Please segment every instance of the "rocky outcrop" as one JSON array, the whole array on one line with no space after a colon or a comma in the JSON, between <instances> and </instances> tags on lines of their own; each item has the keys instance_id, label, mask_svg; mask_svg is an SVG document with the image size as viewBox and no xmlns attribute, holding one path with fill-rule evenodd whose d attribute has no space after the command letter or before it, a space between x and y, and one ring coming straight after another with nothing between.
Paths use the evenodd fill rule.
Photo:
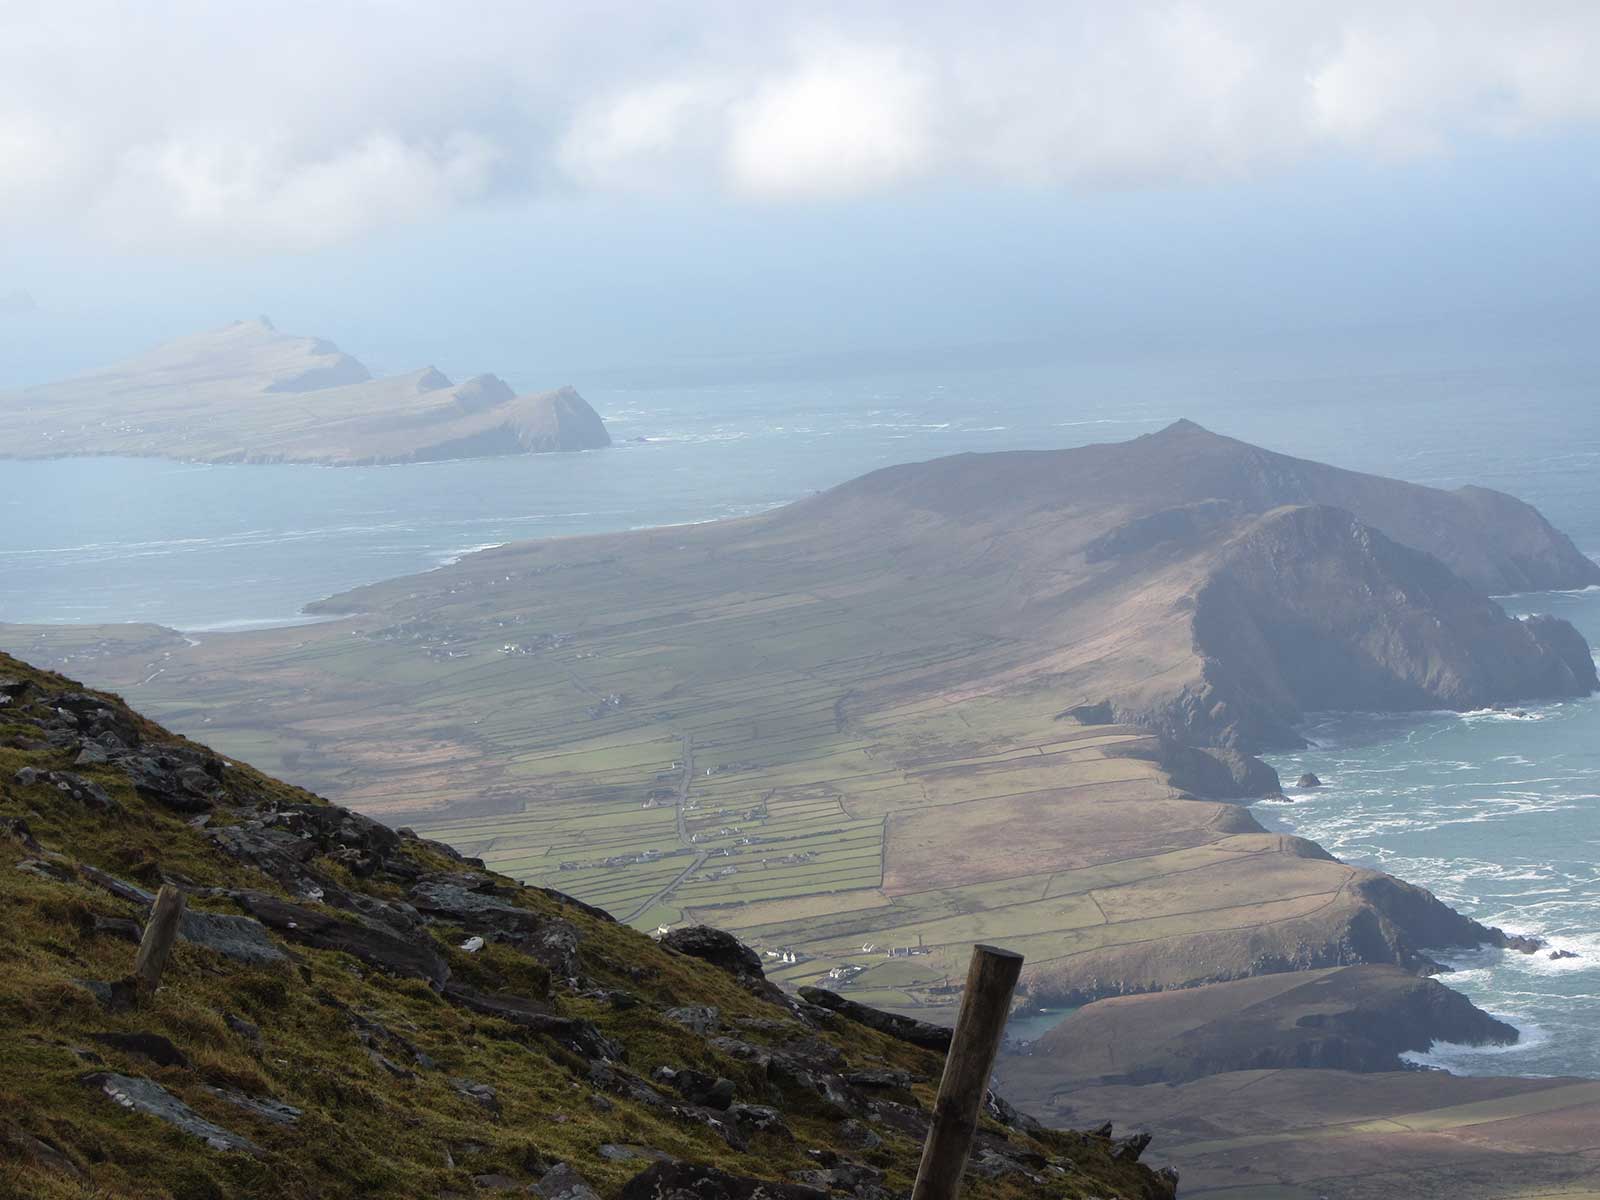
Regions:
<instances>
[{"instance_id":1,"label":"rocky outcrop","mask_svg":"<svg viewBox=\"0 0 1600 1200\"><path fill-rule=\"evenodd\" d=\"M829 990L815 987L801 987L799 994L807 1002L835 1013L846 1019L887 1034L900 1040L931 1050L948 1051L953 1033L949 1028L871 1007L841 996Z\"/></svg>"},{"instance_id":2,"label":"rocky outcrop","mask_svg":"<svg viewBox=\"0 0 1600 1200\"><path fill-rule=\"evenodd\" d=\"M207 1120L152 1080L107 1072L99 1072L83 1077L82 1084L97 1090L108 1100L126 1109L153 1117L187 1135L198 1139L214 1151L260 1155L261 1148L248 1139Z\"/></svg>"},{"instance_id":3,"label":"rocky outcrop","mask_svg":"<svg viewBox=\"0 0 1600 1200\"><path fill-rule=\"evenodd\" d=\"M1433 558L1398 544L1339 509L1300 506L1264 515L1231 540L1193 598L1195 648L1203 657L1203 689L1182 695L1154 719L1189 740L1251 749L1302 744L1293 728L1306 712L1335 709L1400 710L1446 708L1464 710L1533 697L1559 698L1586 695L1600 686L1588 645L1571 624L1552 617L1515 620Z\"/></svg>"},{"instance_id":4,"label":"rocky outcrop","mask_svg":"<svg viewBox=\"0 0 1600 1200\"><path fill-rule=\"evenodd\" d=\"M313 909L289 903L266 893L243 891L235 894L238 904L267 927L299 943L320 949L341 951L393 975L423 979L436 986L442 986L449 977L450 969L444 957L426 942L400 936L390 931L332 915L324 909Z\"/></svg>"},{"instance_id":5,"label":"rocky outcrop","mask_svg":"<svg viewBox=\"0 0 1600 1200\"><path fill-rule=\"evenodd\" d=\"M1109 753L1118 757L1139 758L1156 763L1168 774L1173 786L1198 798L1216 800L1248 800L1281 795L1281 782L1275 769L1258 758L1233 748L1186 745L1169 735L1113 747Z\"/></svg>"}]
</instances>

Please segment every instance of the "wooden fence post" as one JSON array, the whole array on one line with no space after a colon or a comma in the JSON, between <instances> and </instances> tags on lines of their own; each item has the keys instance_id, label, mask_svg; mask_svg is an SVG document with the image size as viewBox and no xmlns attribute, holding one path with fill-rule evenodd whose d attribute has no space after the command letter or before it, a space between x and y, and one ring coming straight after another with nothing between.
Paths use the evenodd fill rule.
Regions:
<instances>
[{"instance_id":1,"label":"wooden fence post","mask_svg":"<svg viewBox=\"0 0 1600 1200\"><path fill-rule=\"evenodd\" d=\"M1010 1002L1023 962L1022 954L981 944L974 946L960 1010L911 1200L955 1200L959 1193L962 1174L971 1149L980 1110L1009 1013Z\"/></svg>"},{"instance_id":2,"label":"wooden fence post","mask_svg":"<svg viewBox=\"0 0 1600 1200\"><path fill-rule=\"evenodd\" d=\"M159 891L144 929L140 945L136 956L133 975L139 990L143 994L153 993L158 987L173 944L178 934L186 906L186 895L177 887L166 883Z\"/></svg>"}]
</instances>

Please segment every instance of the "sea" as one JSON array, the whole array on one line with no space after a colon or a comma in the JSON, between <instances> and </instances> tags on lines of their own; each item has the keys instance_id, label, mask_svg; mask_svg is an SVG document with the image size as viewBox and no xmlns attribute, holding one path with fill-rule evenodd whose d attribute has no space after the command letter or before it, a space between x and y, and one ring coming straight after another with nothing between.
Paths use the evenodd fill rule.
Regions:
<instances>
[{"instance_id":1,"label":"sea","mask_svg":"<svg viewBox=\"0 0 1600 1200\"><path fill-rule=\"evenodd\" d=\"M578 386L605 418L617 444L592 452L386 467L218 466L108 457L0 463L0 623L150 621L190 631L247 628L301 622L305 603L362 583L436 568L474 550L510 541L712 520L760 512L887 465L970 451L1053 448L1132 438L1185 416L1218 431L1300 456L1444 487L1477 482L1530 500L1587 553L1600 558L1600 362L1388 353L1364 356L1233 355L995 363L941 369L759 370L742 382L630 381L627 386ZM1313 770L1327 787L1254 807L1263 825L1314 839L1345 861L1395 872L1483 922L1543 937L1576 959L1488 951L1440 952L1452 985L1523 1031L1518 1046L1488 1050L1442 1046L1417 1061L1468 1073L1600 1075L1600 700L1581 700L1504 713L1318 714L1303 729L1308 748L1271 759L1287 781ZM1600 591L1503 597L1508 612L1557 612L1600 646Z\"/></svg>"}]
</instances>

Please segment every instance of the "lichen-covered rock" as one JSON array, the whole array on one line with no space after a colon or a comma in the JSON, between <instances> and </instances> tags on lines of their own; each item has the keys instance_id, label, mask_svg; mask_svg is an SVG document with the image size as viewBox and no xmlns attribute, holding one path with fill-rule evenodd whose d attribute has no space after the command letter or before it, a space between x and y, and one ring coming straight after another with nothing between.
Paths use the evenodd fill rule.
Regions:
<instances>
[{"instance_id":1,"label":"lichen-covered rock","mask_svg":"<svg viewBox=\"0 0 1600 1200\"><path fill-rule=\"evenodd\" d=\"M764 974L760 957L731 934L708 926L698 925L673 929L661 938L661 945L680 953L709 962L743 981L764 981Z\"/></svg>"},{"instance_id":2,"label":"lichen-covered rock","mask_svg":"<svg viewBox=\"0 0 1600 1200\"><path fill-rule=\"evenodd\" d=\"M259 1154L261 1149L248 1139L206 1120L160 1085L150 1080L107 1072L100 1072L84 1077L82 1083L97 1089L111 1101L133 1111L154 1117L193 1137L199 1138L213 1150Z\"/></svg>"},{"instance_id":3,"label":"lichen-covered rock","mask_svg":"<svg viewBox=\"0 0 1600 1200\"><path fill-rule=\"evenodd\" d=\"M848 999L826 989L814 987L801 987L800 992L802 999L851 1020L915 1045L942 1052L948 1051L952 1036L952 1029L881 1010Z\"/></svg>"},{"instance_id":4,"label":"lichen-covered rock","mask_svg":"<svg viewBox=\"0 0 1600 1200\"><path fill-rule=\"evenodd\" d=\"M318 948L342 951L391 974L425 979L438 987L449 978L450 969L442 955L426 940L402 938L393 933L336 917L329 913L289 903L264 893L245 891L234 894L239 904L266 926L293 940Z\"/></svg>"}]
</instances>

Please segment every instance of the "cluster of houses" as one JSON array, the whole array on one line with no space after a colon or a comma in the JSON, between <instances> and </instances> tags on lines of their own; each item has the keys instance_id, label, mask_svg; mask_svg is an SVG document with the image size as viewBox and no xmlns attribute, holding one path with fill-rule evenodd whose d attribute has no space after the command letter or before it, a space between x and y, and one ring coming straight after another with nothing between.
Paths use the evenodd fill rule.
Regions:
<instances>
[{"instance_id":1,"label":"cluster of houses","mask_svg":"<svg viewBox=\"0 0 1600 1200\"><path fill-rule=\"evenodd\" d=\"M574 633L541 633L529 642L508 642L501 647L501 654L520 656L529 656L563 646L573 640Z\"/></svg>"},{"instance_id":2,"label":"cluster of houses","mask_svg":"<svg viewBox=\"0 0 1600 1200\"><path fill-rule=\"evenodd\" d=\"M653 863L665 857L684 855L693 853L686 848L676 848L668 850L649 849L637 853L615 855L587 862L572 860L560 862L558 869L563 872L598 868L616 868Z\"/></svg>"},{"instance_id":3,"label":"cluster of houses","mask_svg":"<svg viewBox=\"0 0 1600 1200\"><path fill-rule=\"evenodd\" d=\"M626 698L620 693L608 693L588 709L588 713L591 719L598 719L614 713L621 710L626 705Z\"/></svg>"}]
</instances>

